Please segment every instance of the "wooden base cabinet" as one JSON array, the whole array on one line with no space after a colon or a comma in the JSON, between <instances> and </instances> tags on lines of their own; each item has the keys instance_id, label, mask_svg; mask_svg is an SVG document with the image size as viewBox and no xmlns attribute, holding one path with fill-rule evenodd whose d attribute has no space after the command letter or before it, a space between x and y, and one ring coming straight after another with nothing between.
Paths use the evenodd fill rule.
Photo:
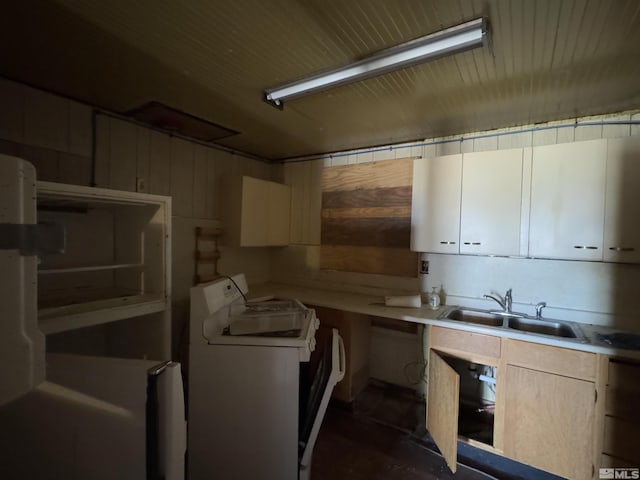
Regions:
<instances>
[{"instance_id":1,"label":"wooden base cabinet","mask_svg":"<svg viewBox=\"0 0 640 480\"><path fill-rule=\"evenodd\" d=\"M473 405L471 410L477 413L482 402L481 383L478 379L481 370L496 368L500 357L501 341L499 337L439 327L430 327L429 337L428 374L428 387L426 403L427 416L426 421L427 429L436 443L452 472L456 472L458 436L462 437L470 444L499 453L495 447L500 441L500 422L491 415L482 416L475 414L470 419L474 425L474 429L483 424L479 436L476 430L472 436L465 435L465 425L461 413L463 408L468 411L469 404ZM473 398L466 397L465 392L474 392Z\"/></svg>"},{"instance_id":2,"label":"wooden base cabinet","mask_svg":"<svg viewBox=\"0 0 640 480\"><path fill-rule=\"evenodd\" d=\"M506 339L503 362L505 372L504 421L504 454L511 458L569 479L592 479L595 471L594 453L596 420L598 403L597 387L598 379L598 358L596 354L514 340Z\"/></svg>"},{"instance_id":3,"label":"wooden base cabinet","mask_svg":"<svg viewBox=\"0 0 640 480\"><path fill-rule=\"evenodd\" d=\"M492 419L493 435L489 441L460 437L471 444L566 478L580 480L595 478L602 450L602 440L604 401L604 381L606 357L592 353L440 327L431 326L429 337L429 371L427 402L427 427L453 472L456 468L457 444L464 420L459 409L464 404L461 400L461 381L476 369L487 367L494 373L495 385L494 415ZM626 446L615 451L624 458L635 457L634 446ZM459 360L467 360L469 372L460 367Z\"/></svg>"},{"instance_id":4,"label":"wooden base cabinet","mask_svg":"<svg viewBox=\"0 0 640 480\"><path fill-rule=\"evenodd\" d=\"M306 304L310 308L314 308L321 324L317 336L319 343L324 336L330 334L332 328L337 328L344 342L346 362L346 370L344 378L334 388L332 397L342 402L351 403L360 392L365 388L369 379L369 353L371 320L369 316L325 307L320 307Z\"/></svg>"},{"instance_id":5,"label":"wooden base cabinet","mask_svg":"<svg viewBox=\"0 0 640 480\"><path fill-rule=\"evenodd\" d=\"M608 377L606 389L604 424L602 435L602 453L600 467L618 468L629 467L638 467L640 463L640 414L639 408L640 402L640 363L615 359L611 359L608 364Z\"/></svg>"},{"instance_id":6,"label":"wooden base cabinet","mask_svg":"<svg viewBox=\"0 0 640 480\"><path fill-rule=\"evenodd\" d=\"M525 368L508 365L506 369L505 422L505 455L516 460L568 478L585 479L592 477L592 444L595 415L594 401L595 395L595 383L569 378Z\"/></svg>"}]
</instances>

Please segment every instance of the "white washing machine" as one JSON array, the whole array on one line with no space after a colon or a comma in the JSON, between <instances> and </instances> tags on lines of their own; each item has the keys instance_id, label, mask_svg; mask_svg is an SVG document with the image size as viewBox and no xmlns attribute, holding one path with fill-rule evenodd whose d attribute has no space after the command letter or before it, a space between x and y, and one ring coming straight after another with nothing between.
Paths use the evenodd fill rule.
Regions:
<instances>
[{"instance_id":1,"label":"white washing machine","mask_svg":"<svg viewBox=\"0 0 640 480\"><path fill-rule=\"evenodd\" d=\"M309 478L312 450L334 385L343 378L345 369L344 346L336 329L325 344L316 347L316 331L320 325L315 312L294 299L264 299L247 303L243 297L248 291L243 274L231 278L227 277L191 288L191 307L188 394L188 477L193 480L227 479L248 480L292 480Z\"/></svg>"}]
</instances>

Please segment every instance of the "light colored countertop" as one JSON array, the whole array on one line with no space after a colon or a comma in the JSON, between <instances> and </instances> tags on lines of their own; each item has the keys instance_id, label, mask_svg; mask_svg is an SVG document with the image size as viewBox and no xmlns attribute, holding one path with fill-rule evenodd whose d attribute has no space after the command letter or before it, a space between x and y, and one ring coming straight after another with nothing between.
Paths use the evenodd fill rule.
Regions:
<instances>
[{"instance_id":1,"label":"light colored countertop","mask_svg":"<svg viewBox=\"0 0 640 480\"><path fill-rule=\"evenodd\" d=\"M426 304L419 308L403 307L392 307L384 306L384 297L349 292L303 287L279 283L266 283L252 286L249 291L249 298L257 298L265 296L274 296L290 298L295 298L306 304L325 307L362 314L405 321L427 325L433 325L521 340L537 343L631 359L640 359L640 350L635 350L614 348L594 338L596 333L610 334L618 331L610 328L580 323L578 325L590 343L584 343L576 340L518 331L509 328L485 326L457 321L436 319L438 315L449 306L442 306L437 310L431 310Z\"/></svg>"}]
</instances>

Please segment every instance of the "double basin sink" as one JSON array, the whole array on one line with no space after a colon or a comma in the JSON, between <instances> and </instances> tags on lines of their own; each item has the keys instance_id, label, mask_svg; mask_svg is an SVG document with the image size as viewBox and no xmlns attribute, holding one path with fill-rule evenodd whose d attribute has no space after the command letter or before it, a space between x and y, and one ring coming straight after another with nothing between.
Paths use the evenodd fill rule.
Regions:
<instances>
[{"instance_id":1,"label":"double basin sink","mask_svg":"<svg viewBox=\"0 0 640 480\"><path fill-rule=\"evenodd\" d=\"M491 311L461 307L450 307L438 316L438 319L463 322L491 327L502 328L506 328L529 333L576 340L585 343L589 342L588 341L577 324L570 322L542 319L536 319L523 314L519 314L496 311Z\"/></svg>"}]
</instances>

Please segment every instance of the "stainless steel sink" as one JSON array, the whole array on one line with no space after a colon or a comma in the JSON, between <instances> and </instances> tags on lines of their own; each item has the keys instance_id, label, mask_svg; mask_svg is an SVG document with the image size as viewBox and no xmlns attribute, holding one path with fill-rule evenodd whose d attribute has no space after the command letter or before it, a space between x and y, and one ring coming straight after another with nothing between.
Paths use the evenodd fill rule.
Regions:
<instances>
[{"instance_id":1,"label":"stainless steel sink","mask_svg":"<svg viewBox=\"0 0 640 480\"><path fill-rule=\"evenodd\" d=\"M504 317L494 313L478 310L460 308L457 308L446 311L440 318L449 320L453 320L489 326L499 327L503 326L504 321Z\"/></svg>"},{"instance_id":2,"label":"stainless steel sink","mask_svg":"<svg viewBox=\"0 0 640 480\"><path fill-rule=\"evenodd\" d=\"M535 319L524 314L504 313L494 311L460 307L450 307L439 315L437 319L452 321L457 321L497 328L507 328L527 333L552 336L568 339L574 339L581 342L587 342L586 338L582 333L579 327L571 322L567 322L548 319Z\"/></svg>"},{"instance_id":3,"label":"stainless steel sink","mask_svg":"<svg viewBox=\"0 0 640 480\"><path fill-rule=\"evenodd\" d=\"M553 336L567 338L578 338L579 336L578 332L569 324L564 322L559 322L551 320L540 320L525 318L511 318L508 323L508 327L516 330Z\"/></svg>"}]
</instances>

